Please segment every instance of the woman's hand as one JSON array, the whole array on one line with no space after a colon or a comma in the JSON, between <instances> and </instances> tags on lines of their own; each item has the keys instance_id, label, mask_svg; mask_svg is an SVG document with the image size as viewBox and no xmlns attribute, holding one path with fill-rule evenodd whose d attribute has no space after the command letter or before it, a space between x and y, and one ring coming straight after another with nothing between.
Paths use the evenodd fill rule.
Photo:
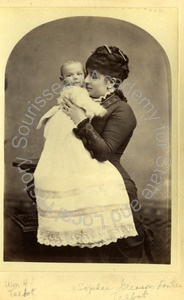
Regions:
<instances>
[{"instance_id":1,"label":"woman's hand","mask_svg":"<svg viewBox=\"0 0 184 300\"><path fill-rule=\"evenodd\" d=\"M81 108L77 106L70 100L66 98L65 97L62 104L62 108L63 112L69 116L71 116L70 117L74 123L74 124L78 124L79 123L86 118L86 114L84 110L84 109Z\"/></svg>"}]
</instances>

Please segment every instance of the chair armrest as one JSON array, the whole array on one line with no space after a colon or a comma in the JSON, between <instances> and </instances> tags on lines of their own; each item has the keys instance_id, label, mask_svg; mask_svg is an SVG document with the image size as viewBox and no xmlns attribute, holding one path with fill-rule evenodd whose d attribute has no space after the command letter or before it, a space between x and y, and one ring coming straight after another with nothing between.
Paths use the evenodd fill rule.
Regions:
<instances>
[{"instance_id":1,"label":"chair armrest","mask_svg":"<svg viewBox=\"0 0 184 300\"><path fill-rule=\"evenodd\" d=\"M12 162L12 166L17 167L18 167L23 170L24 170L28 173L34 173L35 170L38 163L39 159L30 159L30 161L22 162L18 160L16 160Z\"/></svg>"}]
</instances>

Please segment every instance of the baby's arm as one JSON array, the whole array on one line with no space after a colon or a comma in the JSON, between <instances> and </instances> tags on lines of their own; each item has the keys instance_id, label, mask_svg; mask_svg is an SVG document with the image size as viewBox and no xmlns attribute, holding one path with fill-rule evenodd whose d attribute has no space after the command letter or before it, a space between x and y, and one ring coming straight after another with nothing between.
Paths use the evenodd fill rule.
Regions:
<instances>
[{"instance_id":1,"label":"baby's arm","mask_svg":"<svg viewBox=\"0 0 184 300\"><path fill-rule=\"evenodd\" d=\"M65 98L71 101L71 102L79 107L84 109L86 113L86 116L90 118L91 119L95 116L103 117L106 113L107 112L105 108L98 103L95 102L90 98L88 93L86 89L78 87L71 87L71 86L67 88L61 93L61 95L58 99L58 104L62 104L63 103Z\"/></svg>"}]
</instances>

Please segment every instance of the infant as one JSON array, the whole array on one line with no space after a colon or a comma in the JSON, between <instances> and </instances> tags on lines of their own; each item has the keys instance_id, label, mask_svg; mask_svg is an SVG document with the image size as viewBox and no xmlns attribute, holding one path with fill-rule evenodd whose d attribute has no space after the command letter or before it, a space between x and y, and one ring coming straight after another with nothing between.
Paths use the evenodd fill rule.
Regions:
<instances>
[{"instance_id":1,"label":"infant","mask_svg":"<svg viewBox=\"0 0 184 300\"><path fill-rule=\"evenodd\" d=\"M60 71L61 69L61 75L60 79L61 79L64 86L61 93L60 97L57 99L58 107L54 107L41 118L37 128L38 129L42 127L43 123L56 113L59 108L61 108L65 98L69 99L79 107L84 109L88 118L91 119L95 116L103 117L107 112L105 108L98 103L93 101L89 96L87 90L83 87L84 85L85 72L81 63L77 61L69 60L62 65Z\"/></svg>"}]
</instances>

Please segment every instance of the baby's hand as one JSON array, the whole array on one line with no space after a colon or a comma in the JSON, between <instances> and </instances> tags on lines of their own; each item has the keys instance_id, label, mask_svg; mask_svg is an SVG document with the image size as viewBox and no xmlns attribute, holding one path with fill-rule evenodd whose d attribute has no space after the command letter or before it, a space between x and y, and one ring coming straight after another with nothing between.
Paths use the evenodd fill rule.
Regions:
<instances>
[{"instance_id":1,"label":"baby's hand","mask_svg":"<svg viewBox=\"0 0 184 300\"><path fill-rule=\"evenodd\" d=\"M64 99L69 100L69 97L67 97L64 95L60 95L60 96L57 100L58 105L64 106L63 105L65 101L66 100Z\"/></svg>"},{"instance_id":2,"label":"baby's hand","mask_svg":"<svg viewBox=\"0 0 184 300\"><path fill-rule=\"evenodd\" d=\"M84 110L85 109L83 109L79 107L70 100L69 101L66 97L64 101L63 99L62 108L63 112L71 118L75 125L79 123L86 118L86 114Z\"/></svg>"}]
</instances>

